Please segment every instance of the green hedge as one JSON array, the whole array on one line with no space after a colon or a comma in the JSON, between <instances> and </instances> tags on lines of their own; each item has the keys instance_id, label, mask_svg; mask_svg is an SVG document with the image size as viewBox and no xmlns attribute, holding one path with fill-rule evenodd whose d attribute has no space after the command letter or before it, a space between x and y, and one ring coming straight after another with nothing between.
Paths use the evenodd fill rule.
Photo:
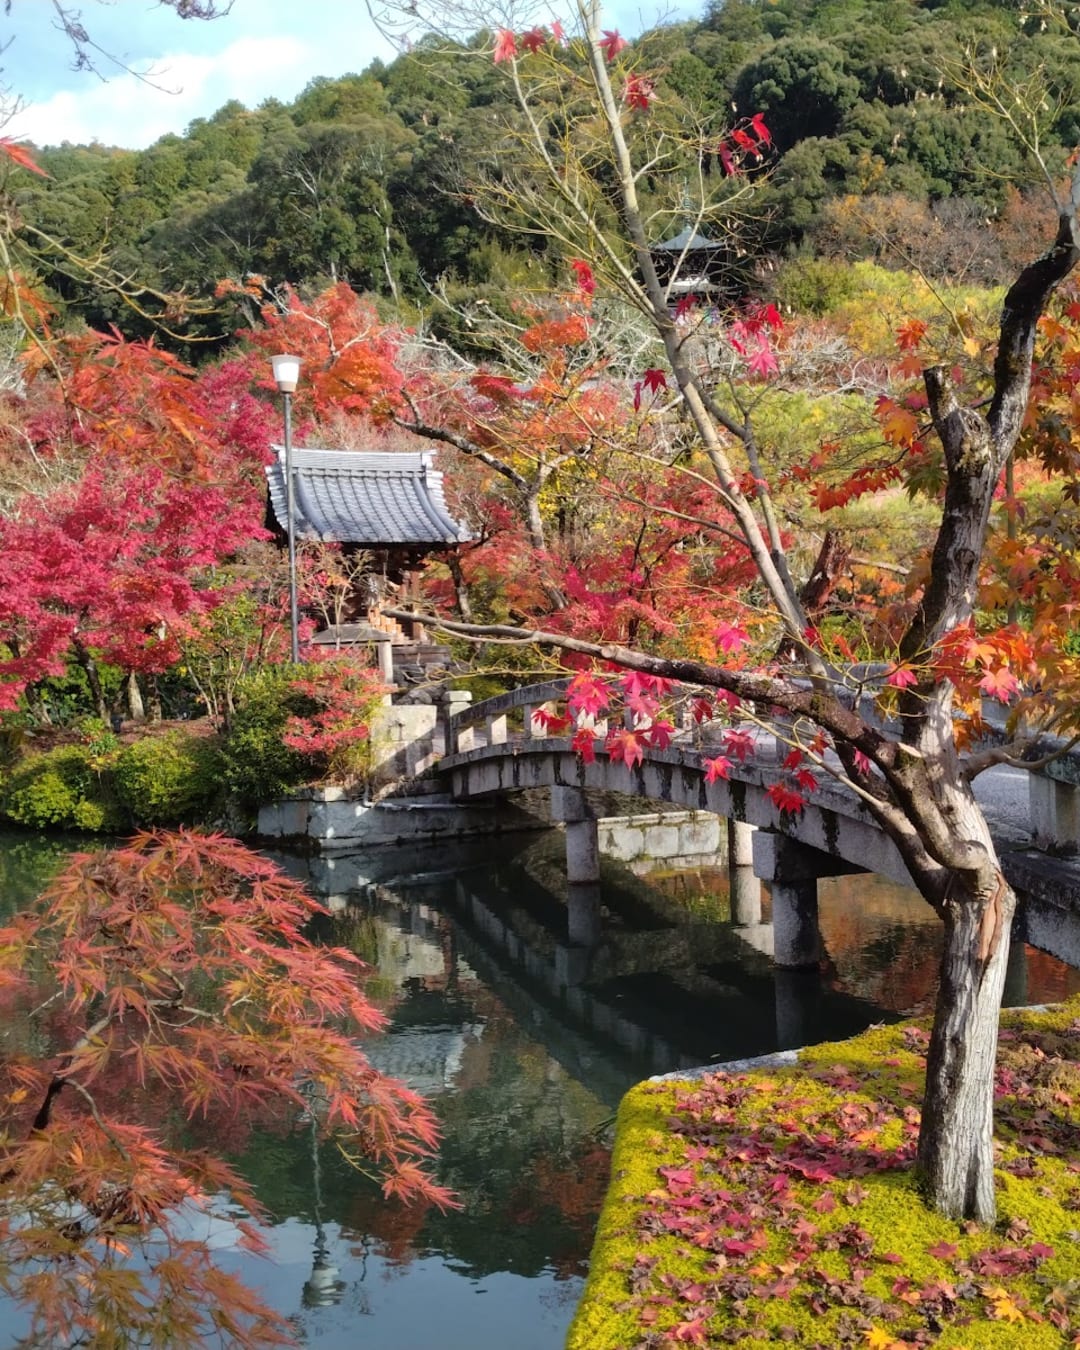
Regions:
<instances>
[{"instance_id":1,"label":"green hedge","mask_svg":"<svg viewBox=\"0 0 1080 1350\"><path fill-rule=\"evenodd\" d=\"M311 775L311 763L306 757L284 745L282 739L289 716L308 714L314 710L313 702L289 687L304 667L267 668L246 681L238 693L238 707L231 721L229 733L222 747L222 780L230 796L243 807L249 809L287 794L293 788L305 782Z\"/></svg>"},{"instance_id":2,"label":"green hedge","mask_svg":"<svg viewBox=\"0 0 1080 1350\"><path fill-rule=\"evenodd\" d=\"M216 740L175 730L159 736L142 739L124 747L118 754L113 772L116 793L132 823L141 826L161 826L204 821L211 816L221 797L221 754Z\"/></svg>"},{"instance_id":3,"label":"green hedge","mask_svg":"<svg viewBox=\"0 0 1080 1350\"><path fill-rule=\"evenodd\" d=\"M120 831L126 824L124 813L114 794L108 771L98 771L92 766L88 746L60 746L40 754L31 754L16 763L6 775L0 793L0 813L15 823L34 828L57 828L93 831Z\"/></svg>"},{"instance_id":4,"label":"green hedge","mask_svg":"<svg viewBox=\"0 0 1080 1350\"><path fill-rule=\"evenodd\" d=\"M175 731L103 753L100 743L67 745L19 759L5 774L0 792L0 816L20 825L38 829L70 829L97 832L122 832L132 825L153 826L201 823L209 819L221 803L221 760L216 740Z\"/></svg>"}]
</instances>

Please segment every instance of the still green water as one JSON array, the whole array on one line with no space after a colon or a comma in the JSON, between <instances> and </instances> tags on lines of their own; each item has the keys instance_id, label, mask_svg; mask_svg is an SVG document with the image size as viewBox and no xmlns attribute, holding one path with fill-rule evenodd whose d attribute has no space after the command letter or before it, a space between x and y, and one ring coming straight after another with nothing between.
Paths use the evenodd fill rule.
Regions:
<instances>
[{"instance_id":1,"label":"still green water","mask_svg":"<svg viewBox=\"0 0 1080 1350\"><path fill-rule=\"evenodd\" d=\"M626 1087L647 1074L851 1034L876 1020L926 1009L932 999L939 938L937 920L914 894L868 877L844 878L821 886L821 920L827 956L818 975L777 973L763 950L762 931L729 924L725 877L718 872L674 872L646 883L622 875L603 884L603 932L589 951L568 946L557 841L477 845L454 858L416 850L380 857L378 881L364 859L314 863L311 883L334 913L323 925L326 938L349 946L373 966L366 988L391 1018L389 1031L366 1046L374 1063L431 1097L444 1127L438 1176L458 1193L463 1208L447 1214L392 1205L305 1130L251 1140L238 1161L272 1215L270 1260L244 1255L225 1223L206 1233L222 1265L239 1272L292 1321L299 1339L323 1350L504 1350L558 1350L580 1291L608 1168L606 1124ZM0 836L0 882L8 909L29 902L65 853L61 843ZM1080 988L1077 972L1021 946L1009 972L1013 1001L1044 1001Z\"/></svg>"}]
</instances>

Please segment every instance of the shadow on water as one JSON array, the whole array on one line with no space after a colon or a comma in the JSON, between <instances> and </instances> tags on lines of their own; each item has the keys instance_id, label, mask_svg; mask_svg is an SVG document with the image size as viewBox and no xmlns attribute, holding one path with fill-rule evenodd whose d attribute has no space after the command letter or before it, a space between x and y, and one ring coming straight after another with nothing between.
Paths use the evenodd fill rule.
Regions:
<instances>
[{"instance_id":1,"label":"shadow on water","mask_svg":"<svg viewBox=\"0 0 1080 1350\"><path fill-rule=\"evenodd\" d=\"M449 1213L390 1205L329 1146L317 1147L303 1121L288 1135L260 1135L237 1160L273 1216L270 1263L244 1255L227 1226L210 1234L222 1265L238 1272L293 1321L302 1341L330 1350L363 1344L367 1350L502 1350L557 1350L580 1290L608 1169L605 1126L626 1087L648 1074L852 1034L869 1024L930 1007L941 938L935 916L915 894L863 875L820 884L820 912L824 954L817 972L777 972L770 959L769 897L740 897L733 924L725 871L707 869L638 879L622 869L606 869L599 889L572 891L566 886L560 840L534 837L457 848L415 848L354 858L281 859L291 873L304 876L331 909L318 934L352 949L372 967L365 986L389 1017L388 1031L365 1046L373 1062L430 1097L443 1124L438 1176L458 1193L463 1208ZM1009 975L1014 1001L1042 1001L1080 988L1080 974L1020 945ZM0 882L27 899L60 858L35 854L17 841L0 852Z\"/></svg>"}]
</instances>

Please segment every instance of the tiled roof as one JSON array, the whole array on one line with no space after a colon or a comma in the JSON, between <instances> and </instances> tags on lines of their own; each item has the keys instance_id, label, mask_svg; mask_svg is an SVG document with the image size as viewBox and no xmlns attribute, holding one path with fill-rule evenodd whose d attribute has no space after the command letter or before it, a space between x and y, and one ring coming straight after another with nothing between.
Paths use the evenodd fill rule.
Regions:
<instances>
[{"instance_id":1,"label":"tiled roof","mask_svg":"<svg viewBox=\"0 0 1080 1350\"><path fill-rule=\"evenodd\" d=\"M383 453L293 448L296 538L358 543L372 546L398 544L447 545L469 540L469 532L450 516L444 497L442 473L434 469L433 453ZM275 446L276 459L266 470L273 513L283 530L287 528L287 517L283 446Z\"/></svg>"},{"instance_id":2,"label":"tiled roof","mask_svg":"<svg viewBox=\"0 0 1080 1350\"><path fill-rule=\"evenodd\" d=\"M670 252L692 252L716 249L722 247L721 243L695 232L688 224L684 229L670 239L649 246L651 251L662 250Z\"/></svg>"}]
</instances>

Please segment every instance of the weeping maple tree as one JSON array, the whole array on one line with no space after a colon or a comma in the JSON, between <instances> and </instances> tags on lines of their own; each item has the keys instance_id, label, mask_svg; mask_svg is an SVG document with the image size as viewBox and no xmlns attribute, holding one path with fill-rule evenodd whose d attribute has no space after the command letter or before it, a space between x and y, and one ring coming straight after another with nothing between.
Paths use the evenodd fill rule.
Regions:
<instances>
[{"instance_id":1,"label":"weeping maple tree","mask_svg":"<svg viewBox=\"0 0 1080 1350\"><path fill-rule=\"evenodd\" d=\"M369 1065L362 1040L386 1023L361 990L361 963L347 950L313 944L303 927L323 909L273 864L230 839L186 833L139 835L121 848L74 856L33 907L0 930L0 997L6 1034L0 1065L1 1123L0 1288L25 1308L32 1344L180 1346L293 1344L286 1323L212 1260L211 1244L197 1233L227 1233L242 1250L265 1251L264 1239L238 1208L257 1220L263 1211L250 1187L219 1153L241 1150L255 1129L287 1132L301 1123L335 1145L355 1167L379 1175L387 1202L453 1203L427 1172L439 1134L431 1111L416 1093Z\"/></svg>"},{"instance_id":2,"label":"weeping maple tree","mask_svg":"<svg viewBox=\"0 0 1080 1350\"><path fill-rule=\"evenodd\" d=\"M715 691L704 700L710 711L776 709L792 751L774 799L780 811L799 812L820 773L832 773L855 792L900 852L915 886L943 920L945 937L916 1164L929 1202L946 1215L991 1222L995 1215L992 1132L994 1055L1015 896L1007 883L971 782L994 762L1020 758L1030 738L967 755L964 741L979 719L957 717L982 691L1004 698L1059 668L1062 643L1037 643L997 613L988 634L977 613L992 504L1026 423L1038 322L1080 256L1080 176L1063 196L1047 180L1059 224L1051 247L1022 270L1004 298L987 369L979 365L980 345L952 327L962 367L906 337L905 369L921 373L921 396L879 407L886 447L918 475L939 506L936 536L896 628L879 638L882 676L894 716L885 724L861 713L862 672L812 625L790 559L774 491L791 470L782 449L759 436L748 388L776 372L779 315L758 309L727 315L726 340L742 362L740 382L716 377L714 329L688 299L677 301L649 251L658 220L682 220L739 244L734 225L769 154L769 126L754 108L740 109L725 127L696 123L647 56L602 23L596 3L580 3L569 23L515 10L486 49L517 95L517 115L502 131L498 174L469 188L481 211L548 240L590 294L614 293L636 309L652 331L656 353L646 373L669 388L695 439L695 453L714 486L717 515L738 537L756 576L755 604L771 616L774 643L786 661L704 663L535 628L528 637L632 670L632 700L647 719L656 716L658 691L669 679ZM387 31L478 29L489 15L441 4L382 11ZM1030 710L1034 729L1069 730L1075 702L1060 684L1056 701L1045 693L1013 713L1012 727ZM587 712L606 698L590 683L579 686L578 705ZM872 490L878 478L865 468L859 481L831 491ZM721 646L740 650L745 636L729 622ZM623 728L616 754L637 755ZM487 635L523 637L521 629L490 627ZM460 59L484 59L476 45Z\"/></svg>"}]
</instances>

